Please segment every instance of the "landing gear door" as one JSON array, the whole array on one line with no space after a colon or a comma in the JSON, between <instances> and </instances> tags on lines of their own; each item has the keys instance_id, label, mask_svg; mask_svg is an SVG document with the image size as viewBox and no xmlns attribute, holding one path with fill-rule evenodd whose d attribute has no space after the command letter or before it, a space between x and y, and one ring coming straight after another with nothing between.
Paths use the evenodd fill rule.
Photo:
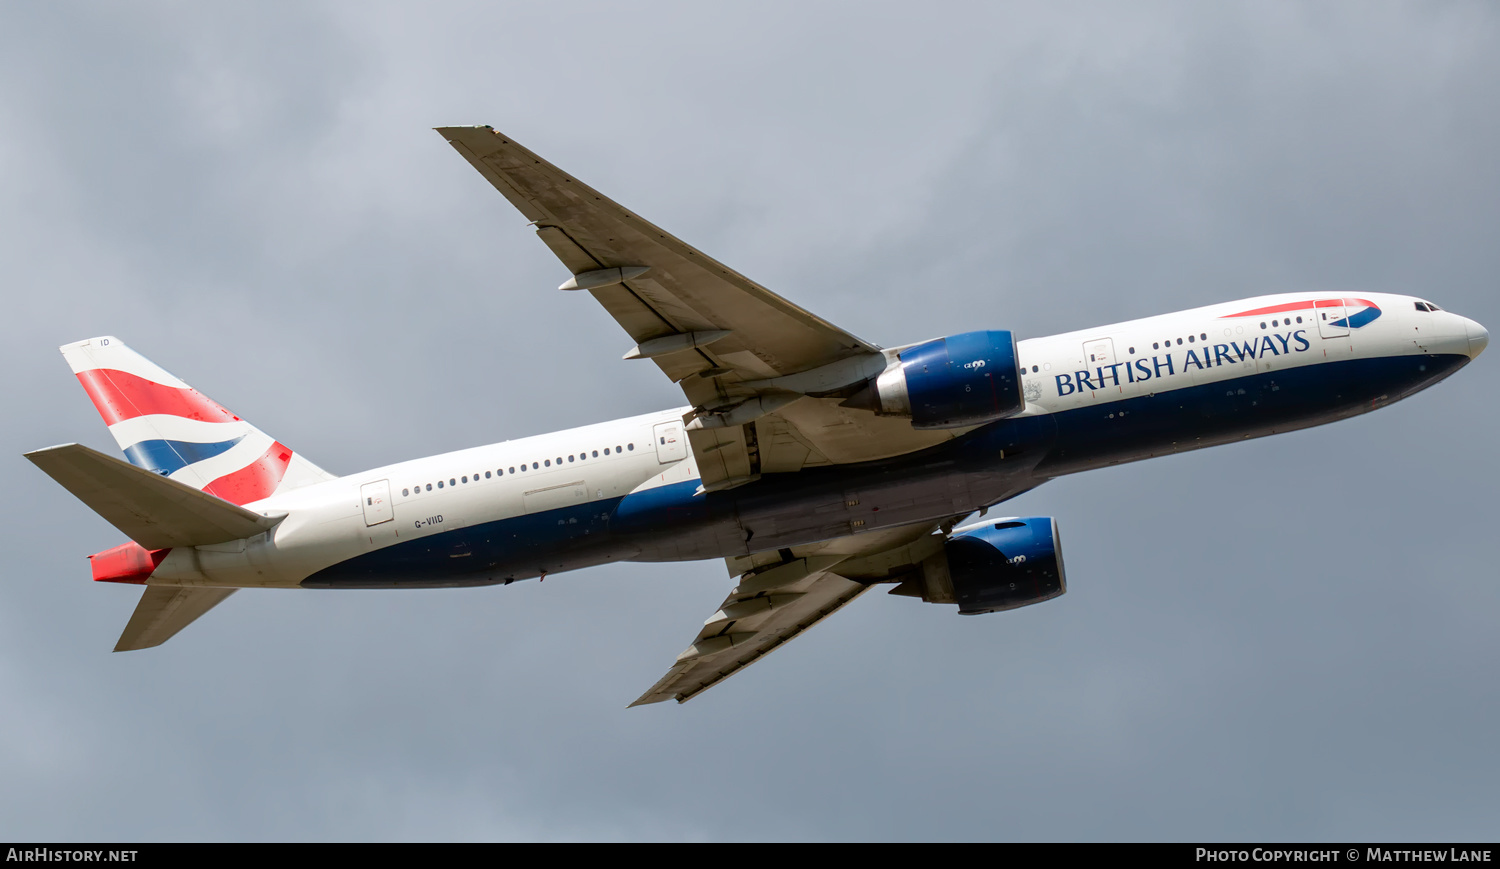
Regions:
<instances>
[{"instance_id":1,"label":"landing gear door","mask_svg":"<svg viewBox=\"0 0 1500 869\"><path fill-rule=\"evenodd\" d=\"M1342 298L1332 300L1320 300L1315 303L1314 313L1317 320L1320 336L1324 338L1335 338L1349 336L1349 331L1346 311Z\"/></svg>"},{"instance_id":2,"label":"landing gear door","mask_svg":"<svg viewBox=\"0 0 1500 869\"><path fill-rule=\"evenodd\" d=\"M654 427L654 437L659 462L665 464L678 461L687 457L687 444L682 425L678 420L659 424Z\"/></svg>"},{"instance_id":3,"label":"landing gear door","mask_svg":"<svg viewBox=\"0 0 1500 869\"><path fill-rule=\"evenodd\" d=\"M394 517L388 479L362 485L360 492L361 502L367 526L372 526L392 521Z\"/></svg>"}]
</instances>

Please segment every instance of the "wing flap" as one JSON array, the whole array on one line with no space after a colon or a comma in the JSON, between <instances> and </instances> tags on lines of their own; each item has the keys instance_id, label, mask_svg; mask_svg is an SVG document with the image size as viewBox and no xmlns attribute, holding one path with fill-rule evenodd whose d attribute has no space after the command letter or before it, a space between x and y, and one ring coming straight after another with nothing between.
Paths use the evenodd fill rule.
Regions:
<instances>
[{"instance_id":1,"label":"wing flap","mask_svg":"<svg viewBox=\"0 0 1500 869\"><path fill-rule=\"evenodd\" d=\"M115 647L116 652L144 649L160 645L221 602L236 590L232 588L183 588L160 586L149 586L145 590Z\"/></svg>"},{"instance_id":2,"label":"wing flap","mask_svg":"<svg viewBox=\"0 0 1500 869\"><path fill-rule=\"evenodd\" d=\"M220 543L256 535L275 526L282 517L268 517L243 508L184 484L75 443L42 449L25 454L28 459L111 524L148 550Z\"/></svg>"}]
</instances>

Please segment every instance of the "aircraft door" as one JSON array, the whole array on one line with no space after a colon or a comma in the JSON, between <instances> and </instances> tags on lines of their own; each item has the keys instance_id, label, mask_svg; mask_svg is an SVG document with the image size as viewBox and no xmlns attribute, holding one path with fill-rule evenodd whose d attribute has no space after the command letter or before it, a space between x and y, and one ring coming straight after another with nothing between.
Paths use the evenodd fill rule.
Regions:
<instances>
[{"instance_id":1,"label":"aircraft door","mask_svg":"<svg viewBox=\"0 0 1500 869\"><path fill-rule=\"evenodd\" d=\"M1095 394L1102 398L1127 394L1133 391L1130 380L1125 370L1126 364L1117 364L1112 338L1103 338L1087 342L1083 346L1085 365L1094 376Z\"/></svg>"},{"instance_id":2,"label":"aircraft door","mask_svg":"<svg viewBox=\"0 0 1500 869\"><path fill-rule=\"evenodd\" d=\"M1316 301L1314 313L1318 323L1319 335L1324 338L1335 338L1349 336L1349 330L1346 317L1346 311L1342 299Z\"/></svg>"},{"instance_id":3,"label":"aircraft door","mask_svg":"<svg viewBox=\"0 0 1500 869\"><path fill-rule=\"evenodd\" d=\"M672 421L655 425L653 432L659 462L663 464L679 461L687 457L687 442L681 421Z\"/></svg>"},{"instance_id":4,"label":"aircraft door","mask_svg":"<svg viewBox=\"0 0 1500 869\"><path fill-rule=\"evenodd\" d=\"M389 481L383 480L363 485L360 490L361 503L367 526L373 526L392 521L394 517Z\"/></svg>"},{"instance_id":5,"label":"aircraft door","mask_svg":"<svg viewBox=\"0 0 1500 869\"><path fill-rule=\"evenodd\" d=\"M1322 346L1325 357L1335 354L1353 353L1353 339L1348 318L1352 309L1344 299L1317 300L1314 304L1314 314L1317 321L1320 336L1324 339L1335 339L1323 341Z\"/></svg>"}]
</instances>

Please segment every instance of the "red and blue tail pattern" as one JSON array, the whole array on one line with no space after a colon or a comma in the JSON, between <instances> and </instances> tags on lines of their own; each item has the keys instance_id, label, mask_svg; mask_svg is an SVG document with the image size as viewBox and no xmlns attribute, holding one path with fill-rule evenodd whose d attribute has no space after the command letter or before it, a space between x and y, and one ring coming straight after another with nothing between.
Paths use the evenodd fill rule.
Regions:
<instances>
[{"instance_id":1,"label":"red and blue tail pattern","mask_svg":"<svg viewBox=\"0 0 1500 869\"><path fill-rule=\"evenodd\" d=\"M69 344L60 349L128 459L132 463L240 505L263 500L273 493L335 478L110 336Z\"/></svg>"}]
</instances>

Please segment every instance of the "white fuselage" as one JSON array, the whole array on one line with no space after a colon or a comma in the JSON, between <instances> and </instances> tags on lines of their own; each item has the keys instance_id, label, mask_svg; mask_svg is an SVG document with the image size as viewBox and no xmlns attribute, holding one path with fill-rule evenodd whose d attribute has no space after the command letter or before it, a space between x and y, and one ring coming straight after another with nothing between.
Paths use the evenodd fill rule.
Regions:
<instances>
[{"instance_id":1,"label":"white fuselage","mask_svg":"<svg viewBox=\"0 0 1500 869\"><path fill-rule=\"evenodd\" d=\"M598 504L601 511L635 493L697 481L698 469L679 427L689 408L675 409L407 461L295 489L246 506L255 511L288 514L273 530L248 540L172 551L149 579L151 585L254 587L296 587L319 570L396 544L543 514L577 517L579 505ZM1470 358L1483 348L1486 333L1471 321L1448 312L1420 310L1417 298L1365 293L1358 298L1375 310L1375 317L1356 324L1337 306L1293 308L1328 296L1301 293L1256 298L1018 342L1025 408L1021 416L1067 415L1070 425L1094 425L1104 429L1127 422L1128 399L1220 384L1233 395L1237 382L1259 375L1273 375L1268 388L1277 390L1276 376L1337 362L1431 356ZM1062 462L1047 477L1097 466L1091 459L1075 467ZM461 559L466 553L434 550L432 558ZM662 431L675 433L667 444Z\"/></svg>"}]
</instances>

